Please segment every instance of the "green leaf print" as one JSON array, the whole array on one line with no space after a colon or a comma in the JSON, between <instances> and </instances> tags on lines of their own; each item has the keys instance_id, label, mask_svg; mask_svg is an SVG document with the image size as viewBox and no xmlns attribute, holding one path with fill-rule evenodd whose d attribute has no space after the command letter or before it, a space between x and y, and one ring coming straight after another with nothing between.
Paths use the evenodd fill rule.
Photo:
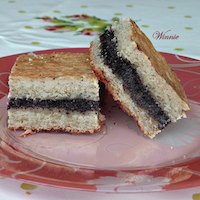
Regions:
<instances>
[{"instance_id":1,"label":"green leaf print","mask_svg":"<svg viewBox=\"0 0 200 200\"><path fill-rule=\"evenodd\" d=\"M86 14L77 14L73 15L68 15L57 18L58 17L52 17L46 16L40 17L36 17L36 19L42 20L50 25L46 24L48 25L41 27L48 31L57 32L75 32L75 35L85 35L89 36L96 35L102 33L105 29L106 27L110 26L113 22L114 21L118 21L119 19L118 17L114 16L112 19L108 20L102 19L95 16L91 16Z\"/></svg>"}]
</instances>

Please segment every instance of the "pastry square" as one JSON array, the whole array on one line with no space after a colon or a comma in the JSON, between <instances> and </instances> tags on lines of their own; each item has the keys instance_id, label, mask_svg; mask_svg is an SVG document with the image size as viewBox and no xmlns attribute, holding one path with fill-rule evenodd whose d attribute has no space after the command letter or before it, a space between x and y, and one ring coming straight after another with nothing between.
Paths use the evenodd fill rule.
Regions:
<instances>
[{"instance_id":1,"label":"pastry square","mask_svg":"<svg viewBox=\"0 0 200 200\"><path fill-rule=\"evenodd\" d=\"M91 68L88 53L52 53L50 54L42 54L38 55L32 54L22 55L18 57L11 71L9 78L8 113L8 129L19 129L37 131L63 131L77 134L82 133L94 133L100 129L104 121L104 116L100 114L99 99L99 87L98 80Z\"/></svg>"},{"instance_id":2,"label":"pastry square","mask_svg":"<svg viewBox=\"0 0 200 200\"><path fill-rule=\"evenodd\" d=\"M181 85L179 80L163 56L158 52L156 50L151 42L147 37L130 18L124 18L115 23L110 27L91 44L90 53L94 71L101 81L104 82L108 90L119 105L126 113L134 118L144 134L151 138L155 137L163 129L170 123L178 120L186 116L185 111L189 110L189 105L183 88Z\"/></svg>"}]
</instances>

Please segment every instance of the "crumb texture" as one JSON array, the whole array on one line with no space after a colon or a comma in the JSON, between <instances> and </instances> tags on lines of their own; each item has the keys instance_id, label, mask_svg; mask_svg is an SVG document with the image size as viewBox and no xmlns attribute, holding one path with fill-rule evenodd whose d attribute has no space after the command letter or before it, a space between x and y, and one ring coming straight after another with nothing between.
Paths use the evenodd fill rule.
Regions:
<instances>
[{"instance_id":1,"label":"crumb texture","mask_svg":"<svg viewBox=\"0 0 200 200\"><path fill-rule=\"evenodd\" d=\"M58 109L53 109L49 110L49 109L36 108L18 109L13 108L8 110L8 116L9 114L8 123L8 127L11 129L20 129L38 131L44 130L48 131L53 130L61 130L66 132L79 133L92 133L99 129L104 120L104 117L103 120L99 113L94 111L90 111L83 113L78 112L76 111L70 112L66 112L66 110Z\"/></svg>"}]
</instances>

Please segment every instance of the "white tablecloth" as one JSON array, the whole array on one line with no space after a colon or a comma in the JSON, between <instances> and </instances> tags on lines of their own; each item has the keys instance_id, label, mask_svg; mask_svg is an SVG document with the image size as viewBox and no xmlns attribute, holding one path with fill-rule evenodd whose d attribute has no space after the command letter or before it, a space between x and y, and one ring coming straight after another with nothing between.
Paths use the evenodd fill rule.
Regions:
<instances>
[{"instance_id":1,"label":"white tablecloth","mask_svg":"<svg viewBox=\"0 0 200 200\"><path fill-rule=\"evenodd\" d=\"M200 33L200 13L199 15L200 2L195 0L187 1L167 1L163 0L159 1L155 0L148 1L142 0L126 0L122 1L96 0L80 0L74 1L56 0L42 0L38 1L28 0L1 0L0 5L0 57L30 51L58 48L77 47L89 47L89 43L95 38L95 34L105 26L118 18L128 16L135 20L140 27L150 39L158 50L160 51L183 55L194 58L200 59L200 41L199 37ZM92 192L75 191L38 185L37 186L29 185L21 181L7 178L0 178L0 200L17 200L28 199L33 200L52 199L83 199L81 200L100 199L143 199L147 200L166 199L180 199L184 200L189 199L197 200L200 199L200 187L182 190L153 193L121 194L91 193ZM89 17L90 21L83 21L84 16Z\"/></svg>"},{"instance_id":2,"label":"white tablecloth","mask_svg":"<svg viewBox=\"0 0 200 200\"><path fill-rule=\"evenodd\" d=\"M189 1L167 1L163 0L159 1L154 0L148 1L143 0L139 1L127 0L123 1L89 0L70 1L60 0L42 0L38 1L28 0L1 0L0 13L0 56L4 56L21 52L22 52L54 48L77 47L88 47L90 41L94 39L95 36L89 36L81 35L78 31L91 27L86 23L84 27L72 32L60 31L62 32L49 31L45 30L45 26L67 25L66 21L72 21L64 16L78 15L85 14L91 16L95 16L101 19L107 20L107 23L111 23L112 19L116 17L122 17L129 16L134 19L141 28L150 39L158 50L171 53L176 53L189 56L189 57L200 58L199 45L200 47L200 41L199 37L200 33L199 19L200 15L199 12L200 2L195 0ZM156 39L156 32L165 33L166 36L179 36L172 39ZM57 22L52 23L38 18L46 17L57 18ZM83 23L79 21L75 24Z\"/></svg>"}]
</instances>

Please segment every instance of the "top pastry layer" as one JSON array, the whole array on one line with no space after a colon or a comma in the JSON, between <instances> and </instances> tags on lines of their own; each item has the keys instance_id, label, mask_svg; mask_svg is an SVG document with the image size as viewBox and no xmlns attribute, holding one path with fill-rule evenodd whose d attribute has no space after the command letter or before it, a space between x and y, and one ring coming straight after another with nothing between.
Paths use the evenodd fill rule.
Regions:
<instances>
[{"instance_id":1,"label":"top pastry layer","mask_svg":"<svg viewBox=\"0 0 200 200\"><path fill-rule=\"evenodd\" d=\"M88 53L53 53L49 54L39 54L41 55L29 54L23 55L18 57L12 69L10 78L17 77L29 78L33 79L54 78L59 78L71 76L78 77L84 77L82 76L92 79L96 79L96 78L91 68L89 60L89 56Z\"/></svg>"},{"instance_id":2,"label":"top pastry layer","mask_svg":"<svg viewBox=\"0 0 200 200\"><path fill-rule=\"evenodd\" d=\"M88 53L53 53L49 54L43 54L37 55L31 54L19 56L16 61L12 69L11 74L9 77L9 97L15 98L40 99L61 99L65 98L72 99L76 98L92 100L97 101L99 100L99 91L98 80L92 71L91 66L89 61L89 57Z\"/></svg>"}]
</instances>

